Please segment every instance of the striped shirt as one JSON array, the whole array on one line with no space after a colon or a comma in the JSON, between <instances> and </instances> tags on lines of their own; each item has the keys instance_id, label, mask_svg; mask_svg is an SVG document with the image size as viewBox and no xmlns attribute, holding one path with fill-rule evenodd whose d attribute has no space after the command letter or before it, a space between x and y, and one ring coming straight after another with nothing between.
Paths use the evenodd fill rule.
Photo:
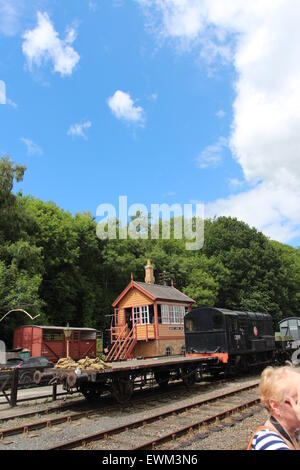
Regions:
<instances>
[{"instance_id":1,"label":"striped shirt","mask_svg":"<svg viewBox=\"0 0 300 470\"><path fill-rule=\"evenodd\" d=\"M253 439L252 443L251 450L291 450L286 443L280 435L272 431L265 429L266 430L261 430L256 433Z\"/></svg>"}]
</instances>

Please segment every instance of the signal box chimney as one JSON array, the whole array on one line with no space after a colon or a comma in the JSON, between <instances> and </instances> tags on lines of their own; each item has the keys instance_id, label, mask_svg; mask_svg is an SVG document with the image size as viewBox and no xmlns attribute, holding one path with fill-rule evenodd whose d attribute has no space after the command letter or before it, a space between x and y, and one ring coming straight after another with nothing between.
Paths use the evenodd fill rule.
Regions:
<instances>
[{"instance_id":1,"label":"signal box chimney","mask_svg":"<svg viewBox=\"0 0 300 470\"><path fill-rule=\"evenodd\" d=\"M148 284L155 284L154 271L152 264L151 266L151 262L150 257L147 262L147 266L145 268L145 283Z\"/></svg>"}]
</instances>

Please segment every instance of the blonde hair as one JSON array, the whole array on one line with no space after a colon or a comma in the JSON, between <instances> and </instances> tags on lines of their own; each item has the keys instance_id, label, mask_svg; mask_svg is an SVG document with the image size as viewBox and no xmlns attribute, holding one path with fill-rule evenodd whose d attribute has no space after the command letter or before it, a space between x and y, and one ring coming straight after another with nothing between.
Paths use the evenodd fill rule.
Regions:
<instances>
[{"instance_id":1,"label":"blonde hair","mask_svg":"<svg viewBox=\"0 0 300 470\"><path fill-rule=\"evenodd\" d=\"M297 373L292 366L288 365L283 367L275 368L270 366L265 369L262 373L260 382L259 387L259 394L261 402L269 412L270 410L271 412L270 401L272 399L276 400L279 404L283 402L286 390L287 383L286 382L287 377L291 374Z\"/></svg>"}]
</instances>

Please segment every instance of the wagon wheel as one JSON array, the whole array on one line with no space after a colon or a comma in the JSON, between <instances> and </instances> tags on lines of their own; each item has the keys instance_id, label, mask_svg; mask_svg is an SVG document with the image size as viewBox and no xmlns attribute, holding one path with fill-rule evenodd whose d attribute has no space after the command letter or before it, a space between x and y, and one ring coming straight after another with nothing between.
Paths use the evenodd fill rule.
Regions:
<instances>
[{"instance_id":1,"label":"wagon wheel","mask_svg":"<svg viewBox=\"0 0 300 470\"><path fill-rule=\"evenodd\" d=\"M154 376L157 383L161 389L163 389L167 388L169 382L170 376L170 372L168 371L161 371L159 372L155 372Z\"/></svg>"},{"instance_id":2,"label":"wagon wheel","mask_svg":"<svg viewBox=\"0 0 300 470\"><path fill-rule=\"evenodd\" d=\"M184 384L188 387L189 387L195 384L195 370L191 369L187 369L182 372L182 377Z\"/></svg>"},{"instance_id":3,"label":"wagon wheel","mask_svg":"<svg viewBox=\"0 0 300 470\"><path fill-rule=\"evenodd\" d=\"M102 392L102 388L90 387L85 386L81 386L80 388L80 392L82 393L87 401L92 402L97 401L100 397Z\"/></svg>"},{"instance_id":4,"label":"wagon wheel","mask_svg":"<svg viewBox=\"0 0 300 470\"><path fill-rule=\"evenodd\" d=\"M19 383L24 387L22 388L30 388L32 382L32 378L31 378L30 374L23 374L25 375L21 376Z\"/></svg>"},{"instance_id":5,"label":"wagon wheel","mask_svg":"<svg viewBox=\"0 0 300 470\"><path fill-rule=\"evenodd\" d=\"M129 377L123 377L125 378L120 378L113 381L112 386L112 394L118 403L123 404L127 403L130 399L132 395L134 388L134 380L133 380Z\"/></svg>"}]
</instances>

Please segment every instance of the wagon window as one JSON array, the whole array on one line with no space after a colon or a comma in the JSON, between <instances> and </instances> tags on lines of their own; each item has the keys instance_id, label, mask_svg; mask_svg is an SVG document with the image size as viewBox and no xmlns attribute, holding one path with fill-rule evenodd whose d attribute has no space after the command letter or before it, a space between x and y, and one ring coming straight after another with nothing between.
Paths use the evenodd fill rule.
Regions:
<instances>
[{"instance_id":1,"label":"wagon window","mask_svg":"<svg viewBox=\"0 0 300 470\"><path fill-rule=\"evenodd\" d=\"M97 334L95 330L91 330L85 331L84 330L80 332L80 337L81 341L95 340L97 336Z\"/></svg>"},{"instance_id":2,"label":"wagon window","mask_svg":"<svg viewBox=\"0 0 300 470\"><path fill-rule=\"evenodd\" d=\"M43 340L46 341L62 341L64 338L62 333L55 332L52 333L48 331L48 332L43 333Z\"/></svg>"},{"instance_id":3,"label":"wagon window","mask_svg":"<svg viewBox=\"0 0 300 470\"><path fill-rule=\"evenodd\" d=\"M297 321L296 319L294 320L290 320L290 330L295 331L299 330L298 329Z\"/></svg>"}]
</instances>

